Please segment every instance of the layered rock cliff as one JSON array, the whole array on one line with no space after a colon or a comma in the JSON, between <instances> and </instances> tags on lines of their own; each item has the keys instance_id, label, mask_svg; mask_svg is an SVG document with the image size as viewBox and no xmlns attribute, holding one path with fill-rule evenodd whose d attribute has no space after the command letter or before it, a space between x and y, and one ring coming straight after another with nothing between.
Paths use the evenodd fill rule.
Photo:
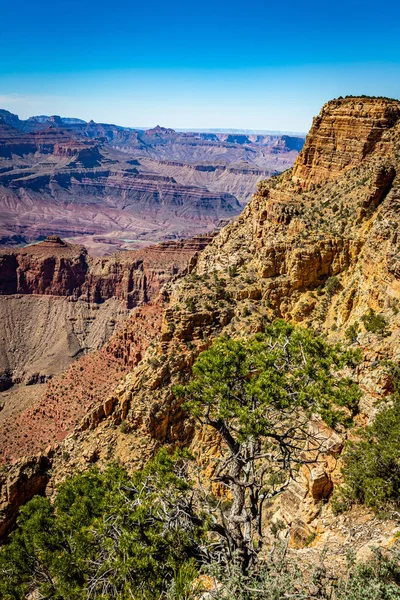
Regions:
<instances>
[{"instance_id":1,"label":"layered rock cliff","mask_svg":"<svg viewBox=\"0 0 400 600\"><path fill-rule=\"evenodd\" d=\"M191 236L213 230L223 220L235 217L255 190L259 179L281 172L292 165L304 142L303 138L280 135L245 135L182 133L160 127L145 131L66 118L41 116L23 121L8 111L0 110L0 246L35 242L52 233L86 246L93 255L101 256L114 250L137 248L140 244ZM164 165L165 161L175 163L173 170Z\"/></svg>"},{"instance_id":2,"label":"layered rock cliff","mask_svg":"<svg viewBox=\"0 0 400 600\"><path fill-rule=\"evenodd\" d=\"M221 219L230 219L241 211L241 206L236 197L225 191L207 189L204 185L193 185L183 180L179 183L172 177L158 173L154 163L150 171L138 161L108 145L105 138L92 139L81 132L66 128L57 118L48 128L25 132L6 123L0 116L0 246L33 242L50 234L78 239L79 244L89 244L91 252L100 255L118 249L138 248L142 244L190 236L215 229ZM9 123L15 123L15 119L8 118Z\"/></svg>"},{"instance_id":3,"label":"layered rock cliff","mask_svg":"<svg viewBox=\"0 0 400 600\"><path fill-rule=\"evenodd\" d=\"M398 123L400 116L399 102L395 100L354 97L334 100L325 105L318 116L314 118L307 142L293 170L293 180L306 188L334 179L346 169L354 167L376 151L381 152L382 148L377 148L381 140L385 133Z\"/></svg>"},{"instance_id":4,"label":"layered rock cliff","mask_svg":"<svg viewBox=\"0 0 400 600\"><path fill-rule=\"evenodd\" d=\"M124 302L128 309L156 297L161 288L170 277L182 271L192 256L204 248L211 240L213 236L201 236L185 240L166 242L139 250L121 252L102 259L94 259L89 256L85 248L65 242L57 236L49 236L42 242L16 250L5 250L0 252L0 295L11 294L28 294L66 296L75 300L81 298L91 303L99 304L111 298L116 298Z\"/></svg>"}]
</instances>

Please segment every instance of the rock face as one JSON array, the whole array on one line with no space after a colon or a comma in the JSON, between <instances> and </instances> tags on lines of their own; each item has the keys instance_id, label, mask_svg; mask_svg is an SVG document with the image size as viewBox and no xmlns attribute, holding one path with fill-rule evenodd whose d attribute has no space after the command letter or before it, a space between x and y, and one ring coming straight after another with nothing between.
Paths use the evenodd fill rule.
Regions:
<instances>
[{"instance_id":1,"label":"rock face","mask_svg":"<svg viewBox=\"0 0 400 600\"><path fill-rule=\"evenodd\" d=\"M56 127L52 125L46 129L32 132L28 134L20 131L7 123L0 115L0 158L13 159L14 156L22 157L28 155L38 153L47 155L52 154L55 156L73 158L75 163L80 164L84 167L92 167L99 164L100 155L98 145L91 140L80 139L76 139L68 132L64 129Z\"/></svg>"},{"instance_id":2,"label":"rock face","mask_svg":"<svg viewBox=\"0 0 400 600\"><path fill-rule=\"evenodd\" d=\"M67 369L61 384L55 378L42 393L44 397L44 408L18 416L22 410L36 402L36 389L30 401L26 392L17 387L6 394L0 413L0 462L37 451L53 441L62 439L76 424L98 395L109 394L127 370L134 367L141 358L156 327L161 309L152 305L145 309L145 305L157 296L164 285L185 270L188 264L211 241L211 237L202 237L176 242L167 242L138 251L127 251L102 259L91 259L84 248L66 243L56 236L51 236L44 241L16 252L4 252L0 257L0 331L0 392L18 383L29 384L42 383ZM134 328L128 320L121 330L121 322L128 318L133 308L137 308ZM67 367L89 352L93 353L77 366ZM68 402L69 394L79 380L82 385Z\"/></svg>"},{"instance_id":3,"label":"rock face","mask_svg":"<svg viewBox=\"0 0 400 600\"><path fill-rule=\"evenodd\" d=\"M97 350L109 339L118 323L129 317L130 312L116 299L110 299L100 305L92 304L83 301L71 302L67 297L24 295L0 296L0 325L1 329L0 346L0 378L2 390L10 388L15 383L31 384L43 382L67 368L69 364L87 352ZM3 410L0 414L0 421L4 414Z\"/></svg>"},{"instance_id":4,"label":"rock face","mask_svg":"<svg viewBox=\"0 0 400 600\"><path fill-rule=\"evenodd\" d=\"M363 98L346 98L332 101L325 105L318 116L314 118L311 130L293 171L293 181L299 182L302 187L308 188L316 184L321 184L330 179L334 179L346 169L356 166L373 153L385 133L399 122L400 116L400 109L399 102L395 100Z\"/></svg>"},{"instance_id":5,"label":"rock face","mask_svg":"<svg viewBox=\"0 0 400 600\"><path fill-rule=\"evenodd\" d=\"M19 507L29 501L34 495L41 494L45 490L49 477L48 473L51 463L51 459L49 455L42 454L22 461L16 465L7 473L7 477L0 475L0 539L1 541L4 537L13 526L18 512Z\"/></svg>"},{"instance_id":6,"label":"rock face","mask_svg":"<svg viewBox=\"0 0 400 600\"><path fill-rule=\"evenodd\" d=\"M322 111L293 170L260 184L258 192L239 217L224 228L190 264L189 271L184 277L174 279L163 288L161 313L154 322L152 341L137 354L137 363L109 395L98 394L72 435L67 435L53 459L51 485L69 473L86 468L93 458L102 466L112 457L133 470L143 464L161 444L191 446L205 463L213 443L186 418L173 392L173 385L186 377L197 355L219 335L242 336L263 330L265 323L279 316L309 325L332 341L343 341L345 329L362 317L371 308L383 314L390 325L390 336L380 339L361 328L358 343L364 359L355 374L364 393L360 407L365 421L373 415L374 400L389 392L381 366L385 359L399 360L400 321L399 244L398 234L400 197L399 165L400 161L400 103L378 99L348 99L331 102ZM338 478L337 463L343 441L325 428L326 446L323 464L311 464L282 501L281 518L293 528L292 545L304 545L311 535L318 535L329 521L329 495ZM131 342L122 335L116 353L131 357ZM132 331L140 324L133 314ZM126 425L123 429L116 427L123 419ZM68 452L68 461L63 459L62 452Z\"/></svg>"},{"instance_id":7,"label":"rock face","mask_svg":"<svg viewBox=\"0 0 400 600\"><path fill-rule=\"evenodd\" d=\"M89 259L85 248L65 243L57 236L49 236L42 242L18 251L4 251L0 253L0 294L41 294L61 296L72 296L77 293L85 281L89 266Z\"/></svg>"},{"instance_id":8,"label":"rock face","mask_svg":"<svg viewBox=\"0 0 400 600\"><path fill-rule=\"evenodd\" d=\"M57 236L49 236L42 242L17 250L7 250L0 252L0 295L11 294L28 294L66 296L75 300L81 298L91 303L99 304L111 298L116 298L124 302L128 309L156 297L165 282L183 270L192 256L204 248L211 240L212 236L201 236L187 240L166 242L140 250L121 252L102 259L91 259L85 248L65 242Z\"/></svg>"},{"instance_id":9,"label":"rock face","mask_svg":"<svg viewBox=\"0 0 400 600\"><path fill-rule=\"evenodd\" d=\"M4 411L0 413L0 464L12 462L21 457L38 453L48 446L60 443L84 418L88 427L98 423L105 415L111 412L111 405L109 401L98 405L99 398L108 398L114 389L127 373L139 363L160 327L161 323L162 308L160 304L151 302L138 308L130 318L125 318L100 348L82 356L65 367L61 373L53 377L46 386L35 386L41 389L41 393L26 405L22 403L8 411L7 400ZM43 370L48 369L50 365L46 364Z\"/></svg>"}]
</instances>

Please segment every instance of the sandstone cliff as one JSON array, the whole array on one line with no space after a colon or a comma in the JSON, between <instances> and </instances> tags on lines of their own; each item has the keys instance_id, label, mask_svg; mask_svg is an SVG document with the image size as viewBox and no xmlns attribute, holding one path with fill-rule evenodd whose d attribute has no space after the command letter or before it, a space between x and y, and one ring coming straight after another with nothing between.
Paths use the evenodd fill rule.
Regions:
<instances>
[{"instance_id":1,"label":"sandstone cliff","mask_svg":"<svg viewBox=\"0 0 400 600\"><path fill-rule=\"evenodd\" d=\"M293 171L293 181L299 182L302 186L308 188L314 185L323 183L329 179L334 179L346 169L354 167L376 151L379 143L386 132L399 122L400 110L399 102L395 100L378 100L371 98L354 98L342 99L334 100L325 105L318 116L314 118L310 134Z\"/></svg>"}]
</instances>

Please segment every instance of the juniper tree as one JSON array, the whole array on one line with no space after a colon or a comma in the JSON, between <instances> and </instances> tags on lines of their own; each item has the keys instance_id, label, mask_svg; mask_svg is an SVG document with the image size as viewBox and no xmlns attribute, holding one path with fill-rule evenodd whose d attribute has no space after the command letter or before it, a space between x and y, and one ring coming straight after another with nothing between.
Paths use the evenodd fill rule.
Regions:
<instances>
[{"instance_id":1,"label":"juniper tree","mask_svg":"<svg viewBox=\"0 0 400 600\"><path fill-rule=\"evenodd\" d=\"M351 379L339 373L347 365L354 365L357 359L356 353L330 345L311 331L277 320L264 331L247 340L222 338L216 340L210 349L201 353L193 366L191 379L186 384L175 387L175 393L184 399L184 407L204 425L212 427L221 439L221 452L212 480L225 486L232 501L228 515L221 511L221 519L215 530L223 540L228 560L236 559L245 571L255 562L263 544L263 507L266 501L281 493L295 477L300 465L315 460L323 442L310 427L310 418L319 417L331 426L350 419L356 413L360 396L359 388ZM312 446L314 453L312 459L304 453L305 443Z\"/></svg>"}]
</instances>

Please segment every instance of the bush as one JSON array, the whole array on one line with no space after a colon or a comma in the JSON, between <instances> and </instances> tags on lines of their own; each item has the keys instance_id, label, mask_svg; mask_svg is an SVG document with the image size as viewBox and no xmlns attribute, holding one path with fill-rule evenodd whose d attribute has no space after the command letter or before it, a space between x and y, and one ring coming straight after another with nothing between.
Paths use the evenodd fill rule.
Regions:
<instances>
[{"instance_id":1,"label":"bush","mask_svg":"<svg viewBox=\"0 0 400 600\"><path fill-rule=\"evenodd\" d=\"M176 472L176 461L162 451L154 461L130 479L123 469L114 465L101 474L96 468L84 474L75 475L60 486L53 506L48 499L36 496L21 509L17 529L11 534L9 543L0 549L0 599L5 600L21 600L31 591L36 590L40 598L59 600L81 600L89 598L153 600L161 596L180 572L180 579L187 581L188 573L182 578L182 568L195 557L200 533L196 528L184 527L185 521L166 524L161 517L167 501L172 497L176 503L191 492L190 487Z\"/></svg>"},{"instance_id":2,"label":"bush","mask_svg":"<svg viewBox=\"0 0 400 600\"><path fill-rule=\"evenodd\" d=\"M335 276L331 276L326 280L325 285L325 289L326 293L330 296L332 296L336 293L341 289L341 285L339 279Z\"/></svg>"},{"instance_id":3,"label":"bush","mask_svg":"<svg viewBox=\"0 0 400 600\"><path fill-rule=\"evenodd\" d=\"M383 407L377 415L373 423L360 432L360 439L355 442L348 442L345 449L344 464L342 471L344 482L340 487L334 498L334 505L338 512L350 504L360 503L370 507L377 512L400 509L400 388L397 376L395 382L395 391L391 398L390 404Z\"/></svg>"},{"instance_id":4,"label":"bush","mask_svg":"<svg viewBox=\"0 0 400 600\"><path fill-rule=\"evenodd\" d=\"M120 427L120 432L124 434L129 433L130 429L130 428L127 422L125 420L121 422Z\"/></svg>"},{"instance_id":5,"label":"bush","mask_svg":"<svg viewBox=\"0 0 400 600\"><path fill-rule=\"evenodd\" d=\"M398 543L385 553L375 549L373 557L363 564L356 564L352 557L348 557L347 565L336 578L327 572L321 555L315 562L316 566L307 568L296 560L275 553L272 560L262 564L245 576L236 569L231 567L223 571L215 567L211 571L219 582L219 588L210 594L210 600L281 600L285 598L296 600L369 600L400 600L400 549Z\"/></svg>"},{"instance_id":6,"label":"bush","mask_svg":"<svg viewBox=\"0 0 400 600\"><path fill-rule=\"evenodd\" d=\"M373 309L369 309L369 310L361 319L364 325L365 329L369 332L377 334L385 337L391 334L388 329L388 324L385 318L382 314L376 314Z\"/></svg>"},{"instance_id":7,"label":"bush","mask_svg":"<svg viewBox=\"0 0 400 600\"><path fill-rule=\"evenodd\" d=\"M238 274L238 270L236 265L233 265L228 268L228 272L230 277L236 277Z\"/></svg>"},{"instance_id":8,"label":"bush","mask_svg":"<svg viewBox=\"0 0 400 600\"><path fill-rule=\"evenodd\" d=\"M357 337L360 330L359 323L356 321L354 324L349 326L345 331L345 336L349 341L353 343L357 341Z\"/></svg>"},{"instance_id":9,"label":"bush","mask_svg":"<svg viewBox=\"0 0 400 600\"><path fill-rule=\"evenodd\" d=\"M195 308L195 303L194 298L190 297L186 299L185 302L187 308L190 312L194 312Z\"/></svg>"}]
</instances>

